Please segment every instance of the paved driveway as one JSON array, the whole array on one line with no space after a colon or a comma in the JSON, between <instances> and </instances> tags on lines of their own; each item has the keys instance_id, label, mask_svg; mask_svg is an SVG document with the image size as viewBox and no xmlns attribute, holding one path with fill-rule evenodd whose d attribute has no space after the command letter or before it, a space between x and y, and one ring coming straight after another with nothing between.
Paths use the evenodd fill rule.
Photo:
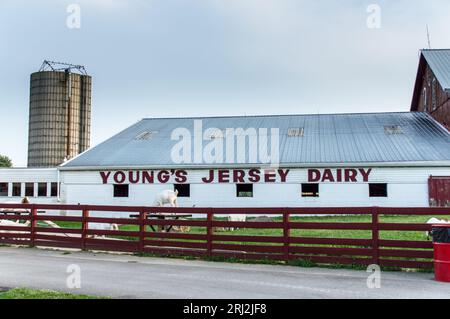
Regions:
<instances>
[{"instance_id":1,"label":"paved driveway","mask_svg":"<svg viewBox=\"0 0 450 319\"><path fill-rule=\"evenodd\" d=\"M381 288L369 289L366 282L369 274L363 271L264 265L234 264L173 259L153 258L124 255L98 254L83 252L64 253L60 251L20 248L0 247L0 287L18 287L41 288L78 293L125 298L231 298L235 299L248 298L450 298L450 284L434 282L432 273L385 272L381 277ZM81 269L81 289L67 289L68 268L72 264L71 270Z\"/></svg>"}]
</instances>

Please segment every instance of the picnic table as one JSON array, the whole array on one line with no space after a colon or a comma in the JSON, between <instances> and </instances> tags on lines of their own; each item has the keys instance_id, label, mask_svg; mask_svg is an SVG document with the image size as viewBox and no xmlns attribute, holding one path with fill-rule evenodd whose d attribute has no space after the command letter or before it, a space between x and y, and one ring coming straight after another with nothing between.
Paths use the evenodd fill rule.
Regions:
<instances>
[{"instance_id":1,"label":"picnic table","mask_svg":"<svg viewBox=\"0 0 450 319\"><path fill-rule=\"evenodd\" d=\"M0 209L0 214L7 215L15 215L19 216L25 214L30 214L31 212L30 210L22 208L2 208L4 209ZM41 213L39 214L45 213L45 211L37 211L37 213Z\"/></svg>"},{"instance_id":2,"label":"picnic table","mask_svg":"<svg viewBox=\"0 0 450 319\"><path fill-rule=\"evenodd\" d=\"M20 208L5 208L0 210L0 213L4 215L16 215L29 214L30 212L31 211L26 209Z\"/></svg>"},{"instance_id":3,"label":"picnic table","mask_svg":"<svg viewBox=\"0 0 450 319\"><path fill-rule=\"evenodd\" d=\"M183 214L163 213L144 213L145 215L145 219L156 219L163 220L167 219L178 220L181 218L188 218L192 217L192 214ZM174 225L161 225L163 226L158 226L158 231L170 232L172 230L173 226ZM138 214L133 214L129 216L132 218L138 218L141 216ZM154 227L154 225L149 225L153 231L157 231Z\"/></svg>"}]
</instances>

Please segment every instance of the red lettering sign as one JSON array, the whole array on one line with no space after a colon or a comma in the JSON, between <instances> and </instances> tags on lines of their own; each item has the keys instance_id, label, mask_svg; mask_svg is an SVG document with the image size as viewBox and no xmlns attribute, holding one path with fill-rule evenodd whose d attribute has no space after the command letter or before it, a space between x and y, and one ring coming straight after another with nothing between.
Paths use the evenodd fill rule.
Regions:
<instances>
[{"instance_id":1,"label":"red lettering sign","mask_svg":"<svg viewBox=\"0 0 450 319\"><path fill-rule=\"evenodd\" d=\"M212 183L214 180L214 171L212 170L209 171L209 176L207 177L203 177L202 180L204 183Z\"/></svg>"},{"instance_id":2,"label":"red lettering sign","mask_svg":"<svg viewBox=\"0 0 450 319\"><path fill-rule=\"evenodd\" d=\"M248 180L252 183L258 183L260 180L260 170L256 169L251 169L248 174L249 176Z\"/></svg>"},{"instance_id":3,"label":"red lettering sign","mask_svg":"<svg viewBox=\"0 0 450 319\"><path fill-rule=\"evenodd\" d=\"M236 183L244 183L245 181L244 182L245 171L243 170L233 170L233 182Z\"/></svg>"},{"instance_id":4,"label":"red lettering sign","mask_svg":"<svg viewBox=\"0 0 450 319\"><path fill-rule=\"evenodd\" d=\"M163 184L168 182L170 178L170 172L166 170L162 170L164 171L160 171L157 176L159 182Z\"/></svg>"},{"instance_id":5,"label":"red lettering sign","mask_svg":"<svg viewBox=\"0 0 450 319\"><path fill-rule=\"evenodd\" d=\"M228 170L230 169L209 170L206 175L201 178L201 181L206 184L215 182L220 183L257 183L261 182L270 183L286 183L290 169L268 169L262 170L253 168L248 170L240 169ZM152 184L156 182L163 184L170 183L188 183L188 171L184 170L175 170L171 170L149 171L145 170L141 171L136 170L128 171L118 171L114 172L108 171L103 171L99 172L103 184L107 184L112 182L118 184L128 183L133 184ZM345 182L347 183L368 182L372 169L356 168L339 168L337 169L327 168L321 169L307 169L307 181L311 183L338 183Z\"/></svg>"},{"instance_id":6,"label":"red lettering sign","mask_svg":"<svg viewBox=\"0 0 450 319\"><path fill-rule=\"evenodd\" d=\"M111 173L112 172L100 172L100 173L102 180L103 184L107 184L108 183L108 179Z\"/></svg>"},{"instance_id":7,"label":"red lettering sign","mask_svg":"<svg viewBox=\"0 0 450 319\"><path fill-rule=\"evenodd\" d=\"M186 183L187 179L187 172L183 170L179 170L175 172L175 181L178 183Z\"/></svg>"},{"instance_id":8,"label":"red lettering sign","mask_svg":"<svg viewBox=\"0 0 450 319\"><path fill-rule=\"evenodd\" d=\"M228 183L230 181L229 178L229 170L219 170L218 173L218 182L221 183Z\"/></svg>"},{"instance_id":9,"label":"red lettering sign","mask_svg":"<svg viewBox=\"0 0 450 319\"><path fill-rule=\"evenodd\" d=\"M149 183L153 184L154 182L154 173L152 170L151 172L147 171L143 171L142 174L142 184Z\"/></svg>"},{"instance_id":10,"label":"red lettering sign","mask_svg":"<svg viewBox=\"0 0 450 319\"><path fill-rule=\"evenodd\" d=\"M114 181L116 184L120 184L124 183L124 182L126 178L126 177L125 173L121 171L117 171L114 175Z\"/></svg>"},{"instance_id":11,"label":"red lettering sign","mask_svg":"<svg viewBox=\"0 0 450 319\"><path fill-rule=\"evenodd\" d=\"M308 182L314 183L315 182L319 182L321 177L321 172L319 170L315 169L309 169L308 172Z\"/></svg>"},{"instance_id":12,"label":"red lettering sign","mask_svg":"<svg viewBox=\"0 0 450 319\"><path fill-rule=\"evenodd\" d=\"M327 168L322 170L316 169L309 169L307 174L308 178L308 182L312 183L323 182L331 182L329 183L340 182L355 183L359 181L365 182L369 182L369 177L372 169L348 169L331 169Z\"/></svg>"},{"instance_id":13,"label":"red lettering sign","mask_svg":"<svg viewBox=\"0 0 450 319\"><path fill-rule=\"evenodd\" d=\"M276 175L274 170L265 170L264 177L264 181L267 183L271 183L276 182Z\"/></svg>"},{"instance_id":14,"label":"red lettering sign","mask_svg":"<svg viewBox=\"0 0 450 319\"><path fill-rule=\"evenodd\" d=\"M129 171L128 175L128 179L131 184L135 184L139 182L140 178L140 172L138 171Z\"/></svg>"}]
</instances>

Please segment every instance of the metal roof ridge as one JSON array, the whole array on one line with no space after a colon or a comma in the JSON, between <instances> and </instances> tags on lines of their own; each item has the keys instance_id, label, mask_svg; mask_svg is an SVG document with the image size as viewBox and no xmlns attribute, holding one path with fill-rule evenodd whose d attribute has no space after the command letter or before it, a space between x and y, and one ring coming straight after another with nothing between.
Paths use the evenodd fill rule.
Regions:
<instances>
[{"instance_id":1,"label":"metal roof ridge","mask_svg":"<svg viewBox=\"0 0 450 319\"><path fill-rule=\"evenodd\" d=\"M329 116L334 115L332 116L359 115L372 115L377 114L375 115L384 114L386 115L391 114L410 114L410 111L391 111L387 112L360 112L338 113L323 113L319 114L315 113L298 114L263 114L257 115L259 114L245 115L234 115L212 116L189 116L183 117L185 116L165 117L146 117L140 120L159 120L190 119L206 119L229 118L237 118L260 117L279 117L302 116ZM415 112L418 113L424 113L422 112Z\"/></svg>"},{"instance_id":2,"label":"metal roof ridge","mask_svg":"<svg viewBox=\"0 0 450 319\"><path fill-rule=\"evenodd\" d=\"M446 49L444 48L440 48L438 49L422 49L419 51L450 51L450 48Z\"/></svg>"},{"instance_id":3,"label":"metal roof ridge","mask_svg":"<svg viewBox=\"0 0 450 319\"><path fill-rule=\"evenodd\" d=\"M238 169L253 168L257 167L263 169L274 169L269 166L259 163L238 163L236 164L171 164L167 165L161 164L153 164L149 165L145 164L135 165L102 165L98 166L92 165L68 166L66 167L60 166L56 168L61 171L97 170L118 170L122 169L127 170L151 170L175 168L180 169L193 169L197 170L212 169ZM450 160L441 160L437 161L425 160L420 160L418 161L398 161L394 162L372 161L368 161L364 162L360 161L350 162L317 162L295 163L286 163L275 166L278 168L305 169L306 168L329 168L362 167L448 167L450 164Z\"/></svg>"}]
</instances>

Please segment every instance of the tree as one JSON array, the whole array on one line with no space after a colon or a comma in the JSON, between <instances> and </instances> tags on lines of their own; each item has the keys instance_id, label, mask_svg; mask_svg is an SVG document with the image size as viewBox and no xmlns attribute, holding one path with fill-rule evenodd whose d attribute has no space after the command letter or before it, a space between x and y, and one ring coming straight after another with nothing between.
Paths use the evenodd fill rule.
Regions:
<instances>
[{"instance_id":1,"label":"tree","mask_svg":"<svg viewBox=\"0 0 450 319\"><path fill-rule=\"evenodd\" d=\"M0 167L12 167L12 161L9 157L2 155L0 155Z\"/></svg>"}]
</instances>

